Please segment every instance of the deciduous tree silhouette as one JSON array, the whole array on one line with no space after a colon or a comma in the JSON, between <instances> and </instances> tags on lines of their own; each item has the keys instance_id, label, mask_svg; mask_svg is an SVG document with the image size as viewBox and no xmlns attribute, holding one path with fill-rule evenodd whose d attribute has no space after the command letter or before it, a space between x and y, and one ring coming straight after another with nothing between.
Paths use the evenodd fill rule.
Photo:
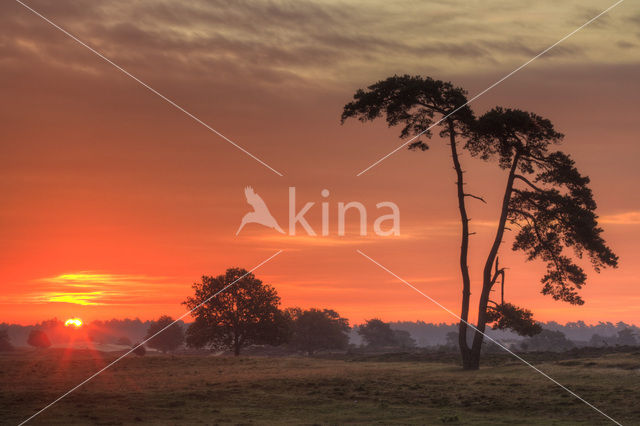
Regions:
<instances>
[{"instance_id":1,"label":"deciduous tree silhouette","mask_svg":"<svg viewBox=\"0 0 640 426\"><path fill-rule=\"evenodd\" d=\"M379 319L374 318L366 321L365 324L359 326L357 332L363 339L367 345L373 348L377 348L397 346L398 342L395 335L394 330L390 327L389 323L386 323Z\"/></svg>"},{"instance_id":2,"label":"deciduous tree silhouette","mask_svg":"<svg viewBox=\"0 0 640 426\"><path fill-rule=\"evenodd\" d=\"M410 333L405 330L393 330L394 334L395 344L398 347L402 349L414 349L417 345L416 341L412 338Z\"/></svg>"},{"instance_id":3,"label":"deciduous tree silhouette","mask_svg":"<svg viewBox=\"0 0 640 426\"><path fill-rule=\"evenodd\" d=\"M337 312L327 309L322 310L313 308L304 311L299 308L291 308L286 311L291 319L291 336L289 342L292 347L306 352L310 355L319 350L343 349L348 346L349 338L348 333L350 329L347 318L342 318Z\"/></svg>"},{"instance_id":4,"label":"deciduous tree silhouette","mask_svg":"<svg viewBox=\"0 0 640 426\"><path fill-rule=\"evenodd\" d=\"M45 332L41 330L37 329L32 329L29 334L27 342L29 345L38 348L47 348L51 346L51 343L49 338Z\"/></svg>"},{"instance_id":5,"label":"deciduous tree silhouette","mask_svg":"<svg viewBox=\"0 0 640 426\"><path fill-rule=\"evenodd\" d=\"M635 346L639 343L636 338L636 334L631 328L626 328L618 332L616 342L617 345L628 346Z\"/></svg>"},{"instance_id":6,"label":"deciduous tree silhouette","mask_svg":"<svg viewBox=\"0 0 640 426\"><path fill-rule=\"evenodd\" d=\"M266 284L244 269L230 268L225 274L215 277L203 276L201 282L193 285L195 295L184 302L190 309L195 309L193 313L196 319L187 330L187 345L194 347L208 347L231 349L237 357L240 353L241 348L253 344L264 344L277 345L285 342L288 336L287 321L283 312L279 310L280 300L275 289ZM201 307L195 308L209 298Z\"/></svg>"},{"instance_id":7,"label":"deciduous tree silhouette","mask_svg":"<svg viewBox=\"0 0 640 426\"><path fill-rule=\"evenodd\" d=\"M184 341L184 332L182 326L178 323L171 325L174 321L170 316L164 315L157 320L151 323L147 331L146 340L157 333L160 332L157 336L154 337L146 343L148 347L162 351L164 353L173 351L182 345ZM169 327L167 329L161 332L165 327Z\"/></svg>"},{"instance_id":8,"label":"deciduous tree silhouette","mask_svg":"<svg viewBox=\"0 0 640 426\"><path fill-rule=\"evenodd\" d=\"M505 280L505 269L498 266L498 255L508 224L518 228L513 249L525 252L529 260L540 259L547 263L547 272L542 279L542 292L556 299L575 304L584 303L577 292L586 282L586 273L563 250L569 247L579 257L586 253L597 273L604 266L617 266L617 258L601 237L595 213L596 205L588 185L589 179L578 172L572 159L561 151L551 151L550 146L559 142L563 135L555 131L550 121L531 113L518 110L495 108L476 120L472 111L466 104L466 92L450 83L432 79L405 75L392 77L356 92L353 101L344 106L342 122L352 116L366 122L384 116L389 126L402 125L401 138L418 135L434 123L434 117L441 117L440 135L448 138L453 166L456 173L456 188L461 225L460 267L462 278L462 298L458 340L464 369L478 369L486 324L494 322L496 328L510 328L522 334L530 335L540 331L530 311L502 301L491 303L488 296L499 278ZM469 197L483 201L482 197L464 192L464 172L459 161L458 144L461 140L465 141L464 147L473 155L486 161L497 160L498 165L508 173L496 234L485 261L476 327L472 345L467 343L469 305L471 291L469 267L467 261L470 235L466 201ZM417 140L409 145L410 149L427 149L425 142Z\"/></svg>"},{"instance_id":9,"label":"deciduous tree silhouette","mask_svg":"<svg viewBox=\"0 0 640 426\"><path fill-rule=\"evenodd\" d=\"M555 331L544 329L538 334L528 338L521 342L521 347L526 350L531 351L545 351L560 352L569 350L575 347L575 344L571 341L560 331Z\"/></svg>"}]
</instances>

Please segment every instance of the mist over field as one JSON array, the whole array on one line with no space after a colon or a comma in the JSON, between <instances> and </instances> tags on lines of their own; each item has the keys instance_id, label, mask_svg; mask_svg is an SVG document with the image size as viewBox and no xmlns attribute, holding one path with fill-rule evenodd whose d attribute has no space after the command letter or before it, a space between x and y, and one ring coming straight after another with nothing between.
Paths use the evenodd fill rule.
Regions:
<instances>
[{"instance_id":1,"label":"mist over field","mask_svg":"<svg viewBox=\"0 0 640 426\"><path fill-rule=\"evenodd\" d=\"M612 346L629 344L629 341L619 341L618 333L624 330L631 330L637 337L637 344L640 345L640 327L622 322L613 323L609 322L601 322L597 324L589 325L581 321L562 324L553 321L541 323L542 327L547 330L560 332L576 346ZM113 319L104 321L95 321L86 325L88 330L86 336L87 340L94 343L107 344L115 344L124 336L132 342L143 341L149 327L154 321L142 321L138 319ZM432 323L427 323L423 321L392 321L388 323L392 329L407 331L416 342L416 346L425 348L447 345L448 333L457 333L458 324ZM69 342L70 337L61 320L54 319L31 325L24 325L0 323L0 330L5 329L14 345L19 346L27 346L27 339L29 332L33 329L42 329L50 334L53 345L63 345ZM512 345L522 342L526 338L508 330L489 330L487 334L502 342ZM349 333L349 343L355 346L366 344L356 330L359 326L355 325ZM186 328L190 324L180 321L179 326ZM75 344L87 344L84 340Z\"/></svg>"}]
</instances>

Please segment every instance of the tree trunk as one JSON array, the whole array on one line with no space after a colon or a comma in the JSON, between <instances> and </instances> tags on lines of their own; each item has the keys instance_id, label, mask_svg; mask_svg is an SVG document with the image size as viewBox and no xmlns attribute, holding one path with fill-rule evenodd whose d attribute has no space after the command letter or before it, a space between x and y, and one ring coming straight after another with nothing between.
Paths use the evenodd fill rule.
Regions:
<instances>
[{"instance_id":1,"label":"tree trunk","mask_svg":"<svg viewBox=\"0 0 640 426\"><path fill-rule=\"evenodd\" d=\"M486 328L487 316L487 308L489 300L489 295L497 277L497 270L495 276L492 276L492 270L500 247L503 239L506 223L508 216L509 204L513 190L513 186L519 158L519 154L516 152L511 166L503 199L501 214L499 221L495 238L484 267L483 274L483 285L478 308L478 317L477 324L471 351L471 356L472 360L471 369L479 369L480 354Z\"/></svg>"},{"instance_id":2,"label":"tree trunk","mask_svg":"<svg viewBox=\"0 0 640 426\"><path fill-rule=\"evenodd\" d=\"M240 355L240 351L241 345L240 339L237 333L234 333L233 350L234 348L234 356L238 356Z\"/></svg>"},{"instance_id":3,"label":"tree trunk","mask_svg":"<svg viewBox=\"0 0 640 426\"><path fill-rule=\"evenodd\" d=\"M466 358L463 362L463 370L478 370L480 365L481 353L480 354L481 346L477 348L473 346L468 350Z\"/></svg>"},{"instance_id":4,"label":"tree trunk","mask_svg":"<svg viewBox=\"0 0 640 426\"><path fill-rule=\"evenodd\" d=\"M467 369L467 364L469 363L470 351L467 343L468 315L470 300L470 278L468 264L467 260L468 256L469 236L469 221L466 209L464 187L464 178L457 151L454 122L450 117L448 121L451 152L452 158L457 179L456 183L457 189L458 205L461 221L462 229L460 255L459 263L462 277L462 299L458 338L458 341L463 363L463 368Z\"/></svg>"}]
</instances>

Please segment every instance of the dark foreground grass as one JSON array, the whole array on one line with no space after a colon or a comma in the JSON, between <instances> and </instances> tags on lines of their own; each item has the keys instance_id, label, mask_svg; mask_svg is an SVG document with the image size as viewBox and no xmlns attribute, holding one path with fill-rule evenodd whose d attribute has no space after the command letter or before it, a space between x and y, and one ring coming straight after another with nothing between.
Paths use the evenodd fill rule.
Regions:
<instances>
[{"instance_id":1,"label":"dark foreground grass","mask_svg":"<svg viewBox=\"0 0 640 426\"><path fill-rule=\"evenodd\" d=\"M93 424L104 425L137 424L452 424L495 425L612 424L598 413L529 368L515 361L485 367L475 372L464 372L453 364L411 360L401 362L297 358L281 358L148 355L144 357L128 357L34 419L31 424ZM19 351L0 355L0 417L2 424L17 424L114 359L117 355L76 351L48 350L44 351ZM624 425L640 424L640 354L628 353L565 361L538 362L539 367Z\"/></svg>"}]
</instances>

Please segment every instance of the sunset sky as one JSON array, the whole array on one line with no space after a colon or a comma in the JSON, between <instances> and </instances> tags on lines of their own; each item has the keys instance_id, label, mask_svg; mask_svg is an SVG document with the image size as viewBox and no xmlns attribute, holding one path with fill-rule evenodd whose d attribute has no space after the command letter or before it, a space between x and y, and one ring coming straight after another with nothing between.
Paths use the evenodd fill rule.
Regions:
<instances>
[{"instance_id":1,"label":"sunset sky","mask_svg":"<svg viewBox=\"0 0 640 426\"><path fill-rule=\"evenodd\" d=\"M282 173L277 175L184 114L16 2L9 0L0 3L0 194L0 321L28 324L55 317L91 319L178 316L186 310L182 304L201 275L219 275L229 266L252 268L282 248L283 252L254 273L279 291L284 306L329 307L356 323L368 318L456 322L453 317L357 253L358 248L456 313L461 289L458 266L459 231L453 172L445 142L435 135L426 153L402 150L358 178L358 173L400 144L399 129L387 129L383 122L340 124L340 113L355 91L394 74L424 75L453 82L475 95L615 2L611 1L522 2L492 1L415 2L269 1L110 1L102 2L24 0L30 6ZM510 250L511 236L504 243L499 260L507 269L506 300L533 310L538 320L640 323L640 226L638 101L640 85L640 3L628 0L471 104L477 116L496 105L525 109L549 118L566 137L561 149L573 155L581 172L591 177L605 238L620 257L619 269L589 274L584 306L572 306L539 294L545 266ZM505 176L495 165L462 155L469 191L485 197L487 205L469 200L473 232L470 263L477 296L481 268L492 238ZM306 217L319 234L321 202L329 202L331 236L283 235L253 223L235 235L243 215L251 210L243 194L247 185L261 195L282 227L288 228L288 187L296 187L297 203L316 202ZM367 206L370 236L355 236L357 221L352 216L346 237L337 236L337 204L357 200ZM395 202L401 211L400 236L373 236L373 220L380 214L374 205L385 200Z\"/></svg>"}]
</instances>

